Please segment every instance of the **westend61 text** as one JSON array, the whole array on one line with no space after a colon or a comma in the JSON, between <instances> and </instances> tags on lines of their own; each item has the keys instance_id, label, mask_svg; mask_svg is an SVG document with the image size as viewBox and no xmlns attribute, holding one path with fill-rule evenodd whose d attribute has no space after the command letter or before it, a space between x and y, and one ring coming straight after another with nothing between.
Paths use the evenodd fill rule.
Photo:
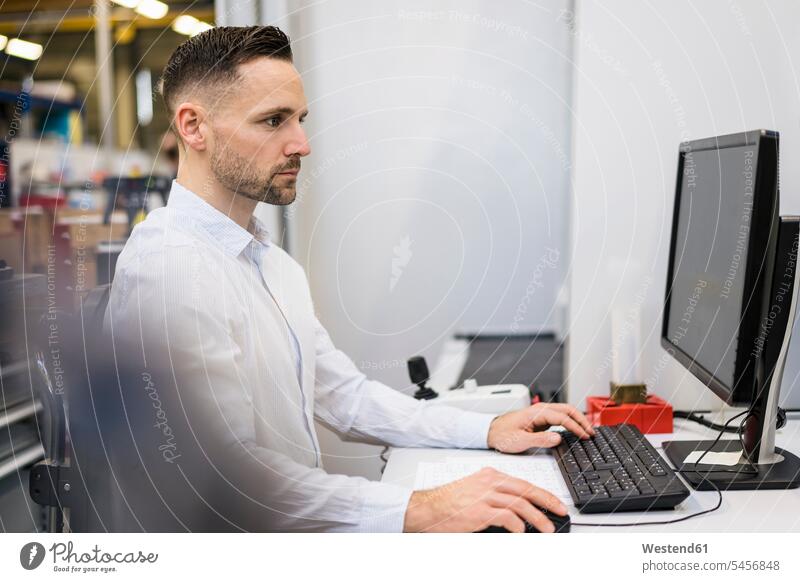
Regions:
<instances>
[{"instance_id":1,"label":"westend61 text","mask_svg":"<svg viewBox=\"0 0 800 582\"><path fill-rule=\"evenodd\" d=\"M643 553L675 553L679 554L686 553L708 553L708 544L693 543L695 544L680 545L664 544L666 545L646 544L642 544Z\"/></svg>"}]
</instances>

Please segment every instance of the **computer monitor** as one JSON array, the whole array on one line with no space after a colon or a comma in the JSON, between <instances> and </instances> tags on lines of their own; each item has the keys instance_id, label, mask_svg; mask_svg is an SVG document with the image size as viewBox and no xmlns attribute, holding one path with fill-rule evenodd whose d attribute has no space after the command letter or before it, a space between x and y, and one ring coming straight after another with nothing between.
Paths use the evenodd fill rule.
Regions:
<instances>
[{"instance_id":1,"label":"computer monitor","mask_svg":"<svg viewBox=\"0 0 800 582\"><path fill-rule=\"evenodd\" d=\"M662 346L709 389L727 403L745 407L745 411L733 426L741 427L739 438L710 441L665 441L664 452L694 487L730 489L789 488L800 487L800 458L775 446L777 404L798 294L797 283L798 217L779 217L778 158L779 133L761 130L683 143L680 148L662 331ZM707 454L700 464L686 460L695 451L743 453L738 464L724 467L716 456Z\"/></svg>"}]
</instances>

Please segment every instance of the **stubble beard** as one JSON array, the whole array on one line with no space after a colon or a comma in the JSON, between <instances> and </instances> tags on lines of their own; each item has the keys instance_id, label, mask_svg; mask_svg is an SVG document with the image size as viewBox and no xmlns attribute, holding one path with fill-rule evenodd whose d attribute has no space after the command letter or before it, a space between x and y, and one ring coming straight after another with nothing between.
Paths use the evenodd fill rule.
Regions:
<instances>
[{"instance_id":1,"label":"stubble beard","mask_svg":"<svg viewBox=\"0 0 800 582\"><path fill-rule=\"evenodd\" d=\"M296 179L292 178L285 186L277 185L275 180L284 179L277 174L292 169L300 169L299 157L286 164L281 164L271 167L268 172L261 172L252 162L230 149L226 149L225 153L214 152L210 159L211 170L216 180L226 188L237 194L256 201L280 206L292 204L296 197Z\"/></svg>"}]
</instances>

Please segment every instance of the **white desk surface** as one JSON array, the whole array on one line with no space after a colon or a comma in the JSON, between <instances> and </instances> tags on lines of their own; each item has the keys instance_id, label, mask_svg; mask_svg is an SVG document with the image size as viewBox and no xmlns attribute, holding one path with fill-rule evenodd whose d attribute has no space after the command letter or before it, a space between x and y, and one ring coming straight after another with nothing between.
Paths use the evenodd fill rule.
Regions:
<instances>
[{"instance_id":1,"label":"white desk surface","mask_svg":"<svg viewBox=\"0 0 800 582\"><path fill-rule=\"evenodd\" d=\"M573 525L572 531L581 532L800 532L800 489L793 490L733 491L722 493L722 505L714 512L676 523L661 525L643 525L632 527L604 527ZM719 499L716 491L696 491L687 485L691 492L690 496L674 510L609 514L580 514L574 506L569 508L573 523L622 523L660 521L675 519L714 507ZM410 487L414 486L418 462L425 461L443 461L449 457L474 457L503 454L494 451L446 449L392 449L381 481ZM693 440L715 438L716 432L695 423L680 419L675 419L675 433L646 435L662 456L661 441L674 439ZM787 425L776 433L776 445L800 456L800 417L790 413ZM541 455L549 453L538 451L529 454ZM736 438L731 433L722 438ZM554 471L558 470L553 457Z\"/></svg>"}]
</instances>

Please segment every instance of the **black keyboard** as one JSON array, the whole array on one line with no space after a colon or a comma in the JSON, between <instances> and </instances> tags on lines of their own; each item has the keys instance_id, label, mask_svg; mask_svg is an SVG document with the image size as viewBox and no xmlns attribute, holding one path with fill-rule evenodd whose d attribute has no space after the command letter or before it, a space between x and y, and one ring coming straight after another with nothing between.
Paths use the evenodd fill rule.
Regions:
<instances>
[{"instance_id":1,"label":"black keyboard","mask_svg":"<svg viewBox=\"0 0 800 582\"><path fill-rule=\"evenodd\" d=\"M590 439L584 440L570 432L562 432L562 441L555 450L557 461L577 508L583 513L608 513L620 511L636 511L673 508L688 497L690 492L635 425L621 424L620 425L595 427L596 435Z\"/></svg>"}]
</instances>

